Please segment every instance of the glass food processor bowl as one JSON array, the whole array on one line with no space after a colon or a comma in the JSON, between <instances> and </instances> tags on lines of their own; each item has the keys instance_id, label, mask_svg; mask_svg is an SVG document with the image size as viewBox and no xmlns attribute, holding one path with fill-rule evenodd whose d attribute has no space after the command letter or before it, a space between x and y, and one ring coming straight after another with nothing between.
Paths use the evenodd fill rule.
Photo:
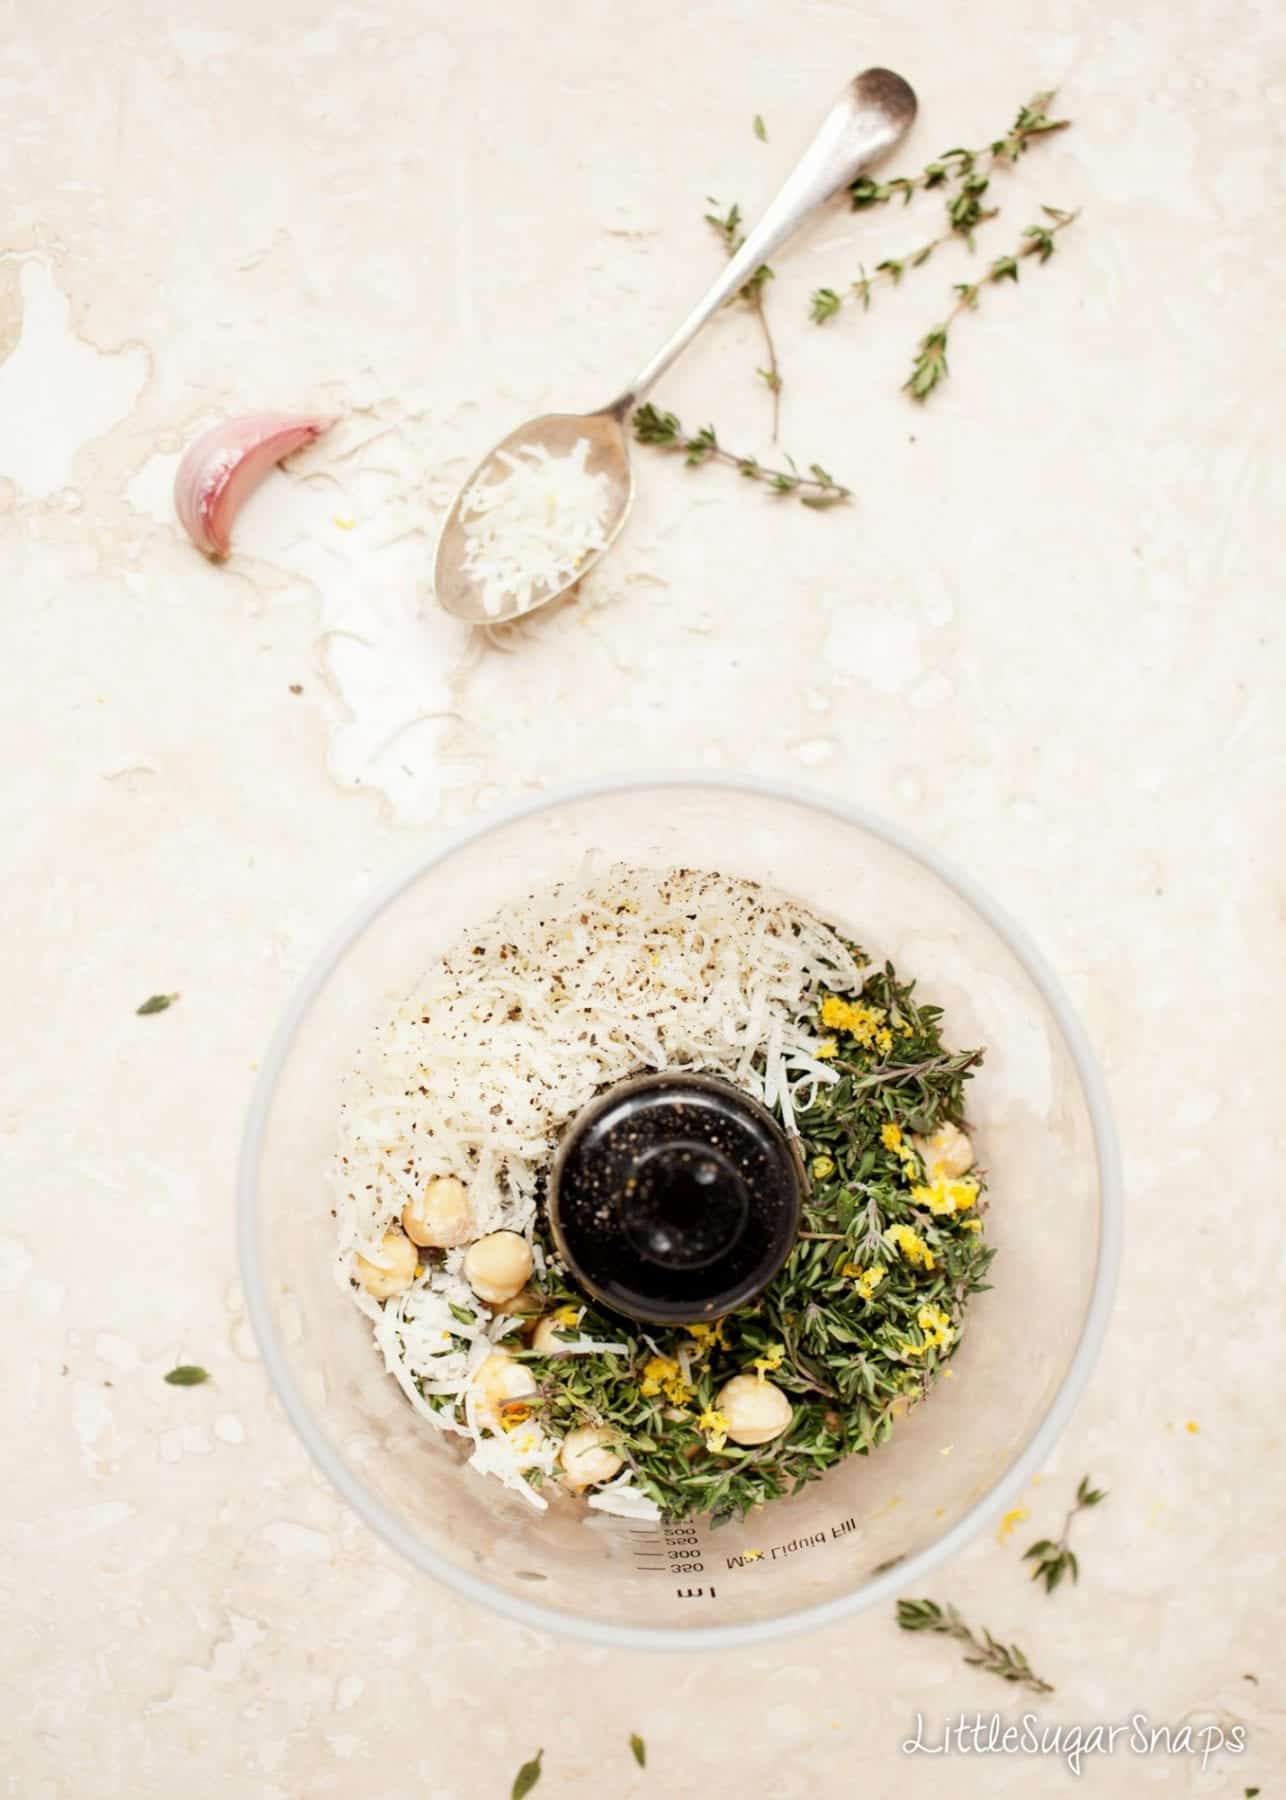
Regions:
<instances>
[{"instance_id":1,"label":"glass food processor bowl","mask_svg":"<svg viewBox=\"0 0 1286 1800\"><path fill-rule=\"evenodd\" d=\"M239 1243L248 1311L276 1392L310 1453L367 1524L418 1568L520 1622L619 1647L687 1649L745 1644L838 1619L911 1587L975 1535L1046 1458L1086 1381L1107 1325L1119 1257L1122 1200L1113 1125L1102 1080L1083 1031L1038 950L974 883L891 825L835 800L739 778L657 776L576 786L506 812L441 844L362 906L328 945L294 996L261 1070L245 1134L239 1176ZM539 1515L516 1493L464 1466L458 1440L432 1432L385 1373L367 1322L336 1284L329 1179L342 1087L368 1039L450 942L517 896L612 862L715 870L780 889L917 981L919 994L945 1007L950 1042L988 1052L967 1099L981 1162L989 1172L988 1240L998 1247L990 1291L974 1297L952 1371L873 1454L850 1457L793 1497L777 1500L741 1523L664 1525L559 1507Z\"/></svg>"}]
</instances>

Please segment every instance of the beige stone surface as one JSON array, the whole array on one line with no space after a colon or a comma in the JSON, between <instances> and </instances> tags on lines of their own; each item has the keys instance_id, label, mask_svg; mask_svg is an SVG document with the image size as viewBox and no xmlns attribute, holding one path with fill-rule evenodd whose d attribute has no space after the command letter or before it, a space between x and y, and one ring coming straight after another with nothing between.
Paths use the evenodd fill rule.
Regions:
<instances>
[{"instance_id":1,"label":"beige stone surface","mask_svg":"<svg viewBox=\"0 0 1286 1800\"><path fill-rule=\"evenodd\" d=\"M234 1151L255 1065L294 980L351 902L448 826L563 778L660 764L794 776L893 816L970 868L1037 933L1101 1049L1123 1125L1130 1214L1119 1314L1094 1381L1011 1542L978 1541L932 1587L1026 1649L1056 1684L1044 1721L1245 1722L1243 1757L1097 1757L1082 1779L1099 1795L1274 1793L1282 1775L1280 1050L1282 1005L1281 297L1286 61L1276 8L1069 0L1062 8L733 3L565 4L128 0L107 8L12 8L0 40L4 212L0 326L6 1055L3 1102L0 1785L19 1799L490 1800L543 1743L543 1798L1062 1793L1071 1778L1052 1761L899 1755L916 1711L1022 1710L1017 1696L881 1615L752 1654L644 1659L556 1643L475 1612L400 1566L315 1476L270 1395L241 1311L231 1231ZM435 614L425 577L442 500L489 440L526 413L605 399L670 328L715 264L704 196L760 207L842 78L877 60L905 72L923 105L904 165L995 132L1030 89L1058 82L1077 128L995 183L1006 204L979 249L998 255L1043 200L1086 209L1051 265L996 293L953 334L950 384L922 411L897 392L914 345L967 265L953 246L870 310L812 328L806 298L936 230L935 203L857 218L837 207L783 258L769 296L785 373L783 443L860 489L853 508L821 517L643 451L629 537L578 602L489 645ZM166 497L178 449L209 418L263 405L333 409L344 422L250 505L230 564L211 568L178 535ZM753 320L725 315L656 396L737 446L768 451ZM1082 1583L1047 1600L1024 1580L1016 1551L1054 1523L1086 1468L1112 1493L1081 1530ZM179 1358L208 1365L210 1385L176 1391L160 1377ZM155 989L182 992L170 1013L139 1020L134 1007ZM648 1740L646 1774L627 1755L631 1730Z\"/></svg>"}]
</instances>

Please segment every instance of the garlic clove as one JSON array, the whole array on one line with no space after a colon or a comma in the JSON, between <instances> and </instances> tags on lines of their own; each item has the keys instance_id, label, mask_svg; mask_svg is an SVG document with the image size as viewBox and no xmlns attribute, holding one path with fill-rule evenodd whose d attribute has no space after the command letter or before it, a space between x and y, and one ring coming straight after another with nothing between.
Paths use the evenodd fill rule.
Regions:
<instances>
[{"instance_id":1,"label":"garlic clove","mask_svg":"<svg viewBox=\"0 0 1286 1800\"><path fill-rule=\"evenodd\" d=\"M211 557L220 558L230 553L231 529L240 508L274 465L327 432L334 420L312 415L264 412L242 415L219 422L195 440L182 457L175 476L174 498L177 515L194 544Z\"/></svg>"}]
</instances>

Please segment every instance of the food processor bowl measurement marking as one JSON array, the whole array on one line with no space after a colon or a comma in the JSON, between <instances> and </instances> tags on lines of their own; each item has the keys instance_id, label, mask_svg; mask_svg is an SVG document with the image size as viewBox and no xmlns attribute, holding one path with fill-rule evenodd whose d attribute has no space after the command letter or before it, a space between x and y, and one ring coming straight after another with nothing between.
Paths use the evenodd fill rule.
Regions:
<instances>
[{"instance_id":1,"label":"food processor bowl measurement marking","mask_svg":"<svg viewBox=\"0 0 1286 1800\"><path fill-rule=\"evenodd\" d=\"M694 1526L677 1524L659 1527L650 1531L634 1531L629 1534L634 1540L633 1554L638 1572L661 1573L683 1581L706 1573L705 1553L698 1533ZM679 1598L715 1597L714 1589L694 1588L677 1587L676 1594Z\"/></svg>"}]
</instances>

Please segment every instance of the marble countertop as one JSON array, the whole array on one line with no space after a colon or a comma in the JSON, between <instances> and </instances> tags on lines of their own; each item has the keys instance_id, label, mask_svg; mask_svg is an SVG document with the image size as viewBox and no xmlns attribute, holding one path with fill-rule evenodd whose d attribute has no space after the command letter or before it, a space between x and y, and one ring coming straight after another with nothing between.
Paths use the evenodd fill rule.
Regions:
<instances>
[{"instance_id":1,"label":"marble countertop","mask_svg":"<svg viewBox=\"0 0 1286 1800\"><path fill-rule=\"evenodd\" d=\"M550 15L497 0L118 4L74 26L46 7L0 45L5 221L0 266L0 492L7 1016L0 1334L4 1360L3 1791L22 1799L495 1800L539 1743L545 1796L796 1797L1063 1792L1064 1770L1020 1757L903 1757L916 1714L1023 1709L1013 1693L880 1614L756 1653L640 1659L555 1642L488 1617L416 1577L352 1518L311 1467L270 1395L243 1313L232 1240L233 1156L256 1065L293 983L350 904L445 830L562 779L659 764L792 777L888 814L968 868L1037 935L1079 1005L1108 1071L1124 1139L1130 1225L1117 1317L1089 1391L1027 1504L1036 1536L1088 1469L1111 1497L1083 1528L1081 1585L1044 1598L992 1531L933 1579L933 1592L1024 1647L1056 1683L1044 1721L1244 1722L1243 1756L1098 1756L1084 1775L1097 1794L1273 1792L1282 1774L1279 1515L1284 1453L1266 1376L1286 1350L1279 1286L1282 731L1274 540L1286 497L1274 440L1286 361L1277 319L1284 251L1264 223L1283 199L1286 82L1274 9L1069 0L1054 16L1003 0L968 18L943 6L569 1ZM573 604L490 643L436 613L425 579L441 502L487 442L524 415L613 393L683 313L717 262L705 196L756 213L842 78L870 61L901 69L919 90L922 115L899 166L994 135L1032 89L1057 83L1076 126L994 183L1004 209L978 248L999 255L1042 201L1085 208L1050 264L995 292L952 333L950 382L921 410L898 391L915 345L969 265L959 247L818 331L807 298L937 230L937 206L827 215L781 258L768 296L784 373L782 445L858 488L856 505L822 516L641 450L637 509L624 543ZM229 564L211 567L180 537L167 498L178 451L212 417L270 405L335 411L342 423L249 505ZM736 447L769 450L755 321L743 309L720 318L655 397ZM205 1388L162 1384L178 1359L211 1368ZM135 1017L154 990L182 992L170 1014Z\"/></svg>"}]
</instances>

